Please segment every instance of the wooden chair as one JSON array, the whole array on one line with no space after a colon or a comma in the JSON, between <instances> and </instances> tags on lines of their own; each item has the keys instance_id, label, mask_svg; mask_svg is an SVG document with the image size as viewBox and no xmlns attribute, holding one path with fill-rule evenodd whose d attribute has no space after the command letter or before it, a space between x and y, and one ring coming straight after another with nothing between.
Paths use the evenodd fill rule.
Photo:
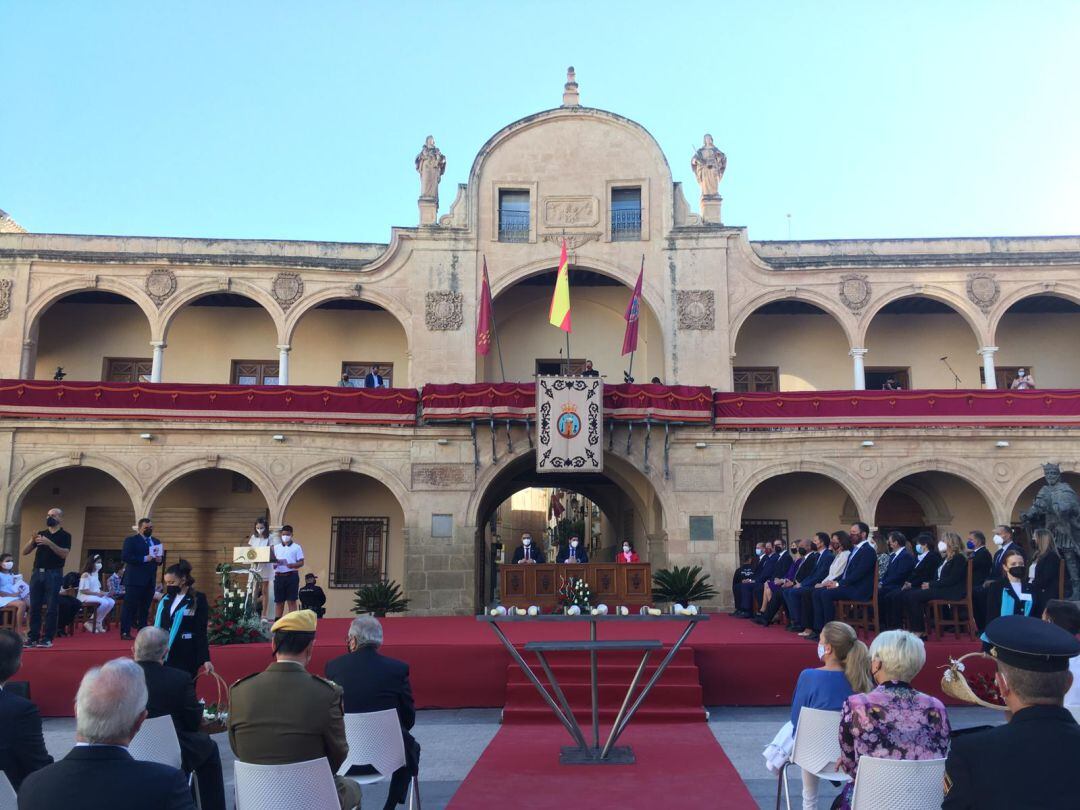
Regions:
<instances>
[{"instance_id":1,"label":"wooden chair","mask_svg":"<svg viewBox=\"0 0 1080 810\"><path fill-rule=\"evenodd\" d=\"M966 631L970 639L975 639L976 635L972 599L973 577L973 561L969 558L967 562L966 584L965 597L961 599L934 599L929 601L924 608L924 613L931 614L936 640L941 640L943 631L950 630L954 633L954 638L959 640L962 627ZM950 609L951 616L946 616L945 611L946 607ZM961 610L966 610L966 615L961 618Z\"/></svg>"},{"instance_id":2,"label":"wooden chair","mask_svg":"<svg viewBox=\"0 0 1080 810\"><path fill-rule=\"evenodd\" d=\"M875 566L873 573L873 589L871 599L867 601L841 600L836 601L836 614L838 619L847 623L858 633L862 629L868 636L877 634L880 628L879 593L879 577Z\"/></svg>"},{"instance_id":3,"label":"wooden chair","mask_svg":"<svg viewBox=\"0 0 1080 810\"><path fill-rule=\"evenodd\" d=\"M10 629L20 633L23 629L17 625L18 619L18 611L16 607L10 606L6 606L0 609L0 629Z\"/></svg>"}]
</instances>

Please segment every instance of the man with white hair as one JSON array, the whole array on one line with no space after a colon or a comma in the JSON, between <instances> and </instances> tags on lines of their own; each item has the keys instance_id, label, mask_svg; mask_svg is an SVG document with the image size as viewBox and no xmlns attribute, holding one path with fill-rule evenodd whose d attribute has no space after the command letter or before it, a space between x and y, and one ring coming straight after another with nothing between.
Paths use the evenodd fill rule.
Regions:
<instances>
[{"instance_id":1,"label":"man with white hair","mask_svg":"<svg viewBox=\"0 0 1080 810\"><path fill-rule=\"evenodd\" d=\"M142 669L131 659L115 659L84 674L76 698L76 745L64 759L35 772L25 779L19 794L19 810L51 810L70 806L85 810L195 810L186 776L179 770L163 764L133 760L127 748L146 717L147 689Z\"/></svg>"},{"instance_id":2,"label":"man with white hair","mask_svg":"<svg viewBox=\"0 0 1080 810\"><path fill-rule=\"evenodd\" d=\"M134 658L144 672L148 692L147 707L148 717L170 716L174 725L182 754L182 766L185 772L195 772L198 778L198 788L202 810L225 810L225 793L219 748L210 736L200 730L203 713L201 705L197 701L194 682L187 671L163 665L169 651L169 633L158 627L143 627L137 634L133 649Z\"/></svg>"},{"instance_id":3,"label":"man with white hair","mask_svg":"<svg viewBox=\"0 0 1080 810\"><path fill-rule=\"evenodd\" d=\"M377 618L365 614L353 620L349 628L346 641L348 653L329 662L326 667L327 677L342 688L344 712L349 713L361 713L395 709L401 725L407 764L393 773L384 810L392 810L395 806L406 802L410 780L418 775L420 746L409 732L415 722L415 708L409 680L409 668L406 663L380 654L378 650L383 641L383 629Z\"/></svg>"}]
</instances>

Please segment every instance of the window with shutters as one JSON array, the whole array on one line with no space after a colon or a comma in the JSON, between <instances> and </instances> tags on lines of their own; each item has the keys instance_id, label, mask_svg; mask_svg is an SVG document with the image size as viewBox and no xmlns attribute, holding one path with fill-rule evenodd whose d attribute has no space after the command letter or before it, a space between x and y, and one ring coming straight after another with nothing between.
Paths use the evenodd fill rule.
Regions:
<instances>
[{"instance_id":1,"label":"window with shutters","mask_svg":"<svg viewBox=\"0 0 1080 810\"><path fill-rule=\"evenodd\" d=\"M616 187L611 189L610 209L611 221L611 241L631 241L640 240L642 223L641 187Z\"/></svg>"},{"instance_id":2,"label":"window with shutters","mask_svg":"<svg viewBox=\"0 0 1080 810\"><path fill-rule=\"evenodd\" d=\"M528 190L520 189L500 189L498 195L498 242L528 242L530 237L530 194Z\"/></svg>"},{"instance_id":3,"label":"window with shutters","mask_svg":"<svg viewBox=\"0 0 1080 810\"><path fill-rule=\"evenodd\" d=\"M778 368L752 367L736 367L733 371L733 391L737 393L766 392L776 392L778 388Z\"/></svg>"},{"instance_id":4,"label":"window with shutters","mask_svg":"<svg viewBox=\"0 0 1080 810\"><path fill-rule=\"evenodd\" d=\"M152 360L147 358L106 358L103 381L112 382L150 382L152 366Z\"/></svg>"},{"instance_id":5,"label":"window with shutters","mask_svg":"<svg viewBox=\"0 0 1080 810\"><path fill-rule=\"evenodd\" d=\"M253 386L258 385L279 385L278 368L278 363L273 361L233 360L232 365L232 371L231 380L233 384Z\"/></svg>"},{"instance_id":6,"label":"window with shutters","mask_svg":"<svg viewBox=\"0 0 1080 810\"><path fill-rule=\"evenodd\" d=\"M360 388L365 387L367 375L374 372L383 378L383 387L393 387L393 363L385 362L361 361L347 361L342 363L342 374L341 381L343 386Z\"/></svg>"},{"instance_id":7,"label":"window with shutters","mask_svg":"<svg viewBox=\"0 0 1080 810\"><path fill-rule=\"evenodd\" d=\"M389 531L389 517L333 517L331 529L331 551L330 588L355 588L361 585L376 583L386 578L387 550Z\"/></svg>"}]
</instances>

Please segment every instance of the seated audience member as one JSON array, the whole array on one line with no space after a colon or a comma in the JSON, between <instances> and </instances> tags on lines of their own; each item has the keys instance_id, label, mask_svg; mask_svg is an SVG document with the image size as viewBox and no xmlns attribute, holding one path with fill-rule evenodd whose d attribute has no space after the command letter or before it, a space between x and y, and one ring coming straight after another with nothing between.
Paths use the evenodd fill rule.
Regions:
<instances>
[{"instance_id":1,"label":"seated audience member","mask_svg":"<svg viewBox=\"0 0 1080 810\"><path fill-rule=\"evenodd\" d=\"M1030 585L1027 580L1027 571L1024 556L1017 546L1005 555L1003 563L1004 579L994 581L987 593L986 619L987 624L998 616L1009 615L1031 616L1033 612L1034 600Z\"/></svg>"},{"instance_id":2,"label":"seated audience member","mask_svg":"<svg viewBox=\"0 0 1080 810\"><path fill-rule=\"evenodd\" d=\"M542 563L546 561L543 551L535 546L530 533L523 533L521 539L521 545L515 550L513 558L513 563Z\"/></svg>"},{"instance_id":3,"label":"seated audience member","mask_svg":"<svg viewBox=\"0 0 1080 810\"><path fill-rule=\"evenodd\" d=\"M903 596L912 589L921 589L922 585L934 581L942 561L940 554L933 547L933 538L927 533L922 533L916 537L915 550L915 562L914 567L899 589L886 594L879 603L881 608L883 625L884 629L895 629L900 627L903 611Z\"/></svg>"},{"instance_id":4,"label":"seated audience member","mask_svg":"<svg viewBox=\"0 0 1080 810\"><path fill-rule=\"evenodd\" d=\"M877 575L877 558L876 551L869 537L869 528L866 523L859 522L851 526L850 535L854 546L840 578L828 583L813 593L813 627L816 635L835 615L835 602L842 600L867 601L872 597L874 582Z\"/></svg>"},{"instance_id":5,"label":"seated audience member","mask_svg":"<svg viewBox=\"0 0 1080 810\"><path fill-rule=\"evenodd\" d=\"M305 576L305 585L299 589L299 599L301 609L310 610L316 613L318 618L323 618L325 611L326 595L322 588L317 585L317 576L313 573L307 573Z\"/></svg>"},{"instance_id":6,"label":"seated audience member","mask_svg":"<svg viewBox=\"0 0 1080 810\"><path fill-rule=\"evenodd\" d=\"M23 641L20 635L8 629L2 629L0 633L0 767L17 792L27 775L54 762L44 744L41 719L37 708L34 703L3 688L18 670L21 664Z\"/></svg>"},{"instance_id":7,"label":"seated audience member","mask_svg":"<svg viewBox=\"0 0 1080 810\"><path fill-rule=\"evenodd\" d=\"M870 672L876 688L866 694L854 694L846 700L841 710L840 733L840 769L855 778L859 757L865 755L888 759L919 760L944 758L949 751L950 727L945 708L939 699L914 690L909 684L926 663L924 643L913 634L898 629L880 633L870 645ZM853 783L847 783L835 807L849 810Z\"/></svg>"},{"instance_id":8,"label":"seated audience member","mask_svg":"<svg viewBox=\"0 0 1080 810\"><path fill-rule=\"evenodd\" d=\"M887 544L889 550L888 561L880 578L879 593L879 603L890 593L900 590L915 566L915 559L908 548L906 537L901 532L893 531L888 533Z\"/></svg>"},{"instance_id":9,"label":"seated audience member","mask_svg":"<svg viewBox=\"0 0 1080 810\"><path fill-rule=\"evenodd\" d=\"M274 661L265 671L238 680L230 689L230 709L227 723L230 745L237 759L245 763L274 765L298 763L326 757L332 771L336 773L348 754L342 706L342 689L335 683L307 672L313 654L317 620L314 612L304 610L286 613L271 626ZM351 779L335 776L341 810L359 807L361 797L359 785Z\"/></svg>"},{"instance_id":10,"label":"seated audience member","mask_svg":"<svg viewBox=\"0 0 1080 810\"><path fill-rule=\"evenodd\" d=\"M148 692L147 713L150 718L171 716L181 749L183 770L197 773L199 793L203 810L225 810L224 784L219 750L212 737L200 731L203 710L196 697L193 679L185 671L163 665L169 651L169 633L159 627L145 627L137 632L133 650L134 658L143 671Z\"/></svg>"},{"instance_id":11,"label":"seated audience member","mask_svg":"<svg viewBox=\"0 0 1080 810\"><path fill-rule=\"evenodd\" d=\"M383 641L383 629L378 619L370 616L360 616L351 622L346 641L348 653L329 662L326 667L326 676L343 689L345 713L361 713L395 709L401 725L406 758L406 764L393 773L384 810L392 810L396 805L406 803L410 779L418 774L420 747L409 732L415 722L415 709L409 679L409 666L404 662L384 656L378 651Z\"/></svg>"},{"instance_id":12,"label":"seated audience member","mask_svg":"<svg viewBox=\"0 0 1080 810\"><path fill-rule=\"evenodd\" d=\"M568 543L564 550L560 551L557 560L558 563L587 563L589 559L586 549L581 545L578 537L574 536L569 538Z\"/></svg>"},{"instance_id":13,"label":"seated audience member","mask_svg":"<svg viewBox=\"0 0 1080 810\"><path fill-rule=\"evenodd\" d=\"M1002 616L988 623L985 633L996 668L995 683L1008 709L1006 724L954 738L946 764L942 810L1012 810L1016 808L1039 808L1043 810L1071 810L1079 805L1074 776L1080 757L1080 726L1062 703L1073 679L1068 667L1080 652L1080 642L1063 628L1023 616Z\"/></svg>"},{"instance_id":14,"label":"seated audience member","mask_svg":"<svg viewBox=\"0 0 1080 810\"><path fill-rule=\"evenodd\" d=\"M833 556L826 576L809 589L801 589L800 601L798 607L799 619L796 620L798 626L802 628L799 632L801 638L817 638L813 629L814 617L813 597L819 590L827 587L841 577L853 548L853 543L849 534L842 529L830 535L830 546Z\"/></svg>"},{"instance_id":15,"label":"seated audience member","mask_svg":"<svg viewBox=\"0 0 1080 810\"><path fill-rule=\"evenodd\" d=\"M123 576L124 566L122 562L116 562L110 575L107 580L107 595L118 603L123 597L124 593Z\"/></svg>"},{"instance_id":16,"label":"seated audience member","mask_svg":"<svg viewBox=\"0 0 1080 810\"><path fill-rule=\"evenodd\" d=\"M24 781L19 796L19 810L54 810L71 807L81 810L195 810L186 775L179 770L166 765L133 759L126 749L146 717L147 689L143 670L131 659L116 659L89 670L83 677L76 696L76 745L65 758L30 775Z\"/></svg>"},{"instance_id":17,"label":"seated audience member","mask_svg":"<svg viewBox=\"0 0 1080 810\"><path fill-rule=\"evenodd\" d=\"M75 572L69 572L62 578L62 586L58 596L57 636L66 636L68 628L73 625L82 604L78 598L80 574Z\"/></svg>"},{"instance_id":18,"label":"seated audience member","mask_svg":"<svg viewBox=\"0 0 1080 810\"><path fill-rule=\"evenodd\" d=\"M820 635L817 652L823 666L813 669L804 669L799 676L792 701L790 725L792 743L802 707L806 707L831 711L839 711L848 697L854 693L867 693L874 687L870 677L870 661L867 648L857 637L855 630L847 624L835 621L826 624ZM819 780L813 774L804 770L802 774L802 802L804 810L817 810ZM785 753L790 755L790 747Z\"/></svg>"},{"instance_id":19,"label":"seated audience member","mask_svg":"<svg viewBox=\"0 0 1080 810\"><path fill-rule=\"evenodd\" d=\"M820 555L818 551L814 550L810 540L803 539L798 542L795 559L782 579L774 579L766 589L767 598L764 598L763 610L754 618L755 622L765 626L771 624L776 614L785 603L784 593L799 586L809 578L813 571Z\"/></svg>"},{"instance_id":20,"label":"seated audience member","mask_svg":"<svg viewBox=\"0 0 1080 810\"><path fill-rule=\"evenodd\" d=\"M823 532L817 532L810 541L813 555L817 555L812 567L803 569L800 573L807 574L794 587L780 591L790 621L786 629L793 632L802 632L805 628L802 623L802 615L803 595L812 593L814 587L827 577L833 562L834 554L829 536Z\"/></svg>"},{"instance_id":21,"label":"seated audience member","mask_svg":"<svg viewBox=\"0 0 1080 810\"><path fill-rule=\"evenodd\" d=\"M1037 617L1041 616L1046 605L1052 599L1063 598L1063 594L1059 593L1060 571L1062 562L1051 532L1045 529L1036 529L1032 535L1034 552L1028 573L1028 578L1034 602L1031 615Z\"/></svg>"},{"instance_id":22,"label":"seated audience member","mask_svg":"<svg viewBox=\"0 0 1080 810\"><path fill-rule=\"evenodd\" d=\"M759 542L755 544L754 555L744 560L743 565L735 571L732 582L733 604L735 608L730 615L738 616L740 612L739 607L740 584L751 579L762 564L766 552L764 543Z\"/></svg>"},{"instance_id":23,"label":"seated audience member","mask_svg":"<svg viewBox=\"0 0 1080 810\"><path fill-rule=\"evenodd\" d=\"M13 608L16 612L16 626L22 634L27 625L29 602L29 595L23 596L24 589L20 586L22 582L14 572L14 559L11 553L0 554L0 608L6 607Z\"/></svg>"},{"instance_id":24,"label":"seated audience member","mask_svg":"<svg viewBox=\"0 0 1080 810\"><path fill-rule=\"evenodd\" d=\"M778 545L763 544L763 553L759 564L751 578L740 583L736 595L736 611L732 615L741 618L752 618L754 601L761 596L766 581L773 576L781 556L782 542Z\"/></svg>"},{"instance_id":25,"label":"seated audience member","mask_svg":"<svg viewBox=\"0 0 1080 810\"><path fill-rule=\"evenodd\" d=\"M633 542L628 539L623 541L621 551L616 554L616 563L636 563L640 561L639 556L634 549Z\"/></svg>"},{"instance_id":26,"label":"seated audience member","mask_svg":"<svg viewBox=\"0 0 1080 810\"><path fill-rule=\"evenodd\" d=\"M949 531L938 545L938 551L946 556L938 570L936 580L931 583L923 583L920 588L907 591L903 597L904 610L908 620L908 625L911 631L925 638L925 629L923 609L927 602L936 599L963 599L966 594L967 571L968 561L964 551L963 542L958 534Z\"/></svg>"},{"instance_id":27,"label":"seated audience member","mask_svg":"<svg viewBox=\"0 0 1080 810\"><path fill-rule=\"evenodd\" d=\"M1075 637L1080 635L1080 603L1063 599L1052 599L1047 604L1042 615L1044 621L1057 625ZM1073 677L1072 683L1064 698L1064 705L1070 707L1080 707L1080 657L1071 657L1069 661L1069 670Z\"/></svg>"},{"instance_id":28,"label":"seated audience member","mask_svg":"<svg viewBox=\"0 0 1080 810\"><path fill-rule=\"evenodd\" d=\"M115 601L103 593L100 581L100 572L103 566L100 555L91 555L84 566L79 581L77 598L82 604L95 606L95 615L94 620L85 622L84 627L88 632L97 633L105 633L104 623L115 605Z\"/></svg>"},{"instance_id":29,"label":"seated audience member","mask_svg":"<svg viewBox=\"0 0 1080 810\"><path fill-rule=\"evenodd\" d=\"M891 553L892 549L885 534L879 531L875 531L870 535L877 555L877 576L880 584L891 559Z\"/></svg>"}]
</instances>

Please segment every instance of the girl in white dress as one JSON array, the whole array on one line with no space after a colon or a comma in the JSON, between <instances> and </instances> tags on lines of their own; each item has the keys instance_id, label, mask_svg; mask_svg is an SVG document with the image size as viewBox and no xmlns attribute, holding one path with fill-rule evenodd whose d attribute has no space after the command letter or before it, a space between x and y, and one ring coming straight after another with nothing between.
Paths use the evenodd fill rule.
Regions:
<instances>
[{"instance_id":1,"label":"girl in white dress","mask_svg":"<svg viewBox=\"0 0 1080 810\"><path fill-rule=\"evenodd\" d=\"M115 605L115 601L103 592L100 581L100 573L103 564L100 555L93 555L87 561L80 578L78 600L83 603L97 605L94 623L86 622L84 626L88 632L105 633L103 623Z\"/></svg>"},{"instance_id":2,"label":"girl in white dress","mask_svg":"<svg viewBox=\"0 0 1080 810\"><path fill-rule=\"evenodd\" d=\"M250 570L254 573L258 573L261 578L261 615L264 619L269 617L268 607L273 578L273 565L269 563L253 564ZM249 546L256 548L272 546L274 542L265 518L260 517L256 520L253 532L248 541Z\"/></svg>"},{"instance_id":3,"label":"girl in white dress","mask_svg":"<svg viewBox=\"0 0 1080 810\"><path fill-rule=\"evenodd\" d=\"M14 573L14 558L10 553L0 554L0 607L11 607L17 609L17 627L19 632L25 636L25 630L28 607L28 598L23 598L20 583L19 575Z\"/></svg>"}]
</instances>

